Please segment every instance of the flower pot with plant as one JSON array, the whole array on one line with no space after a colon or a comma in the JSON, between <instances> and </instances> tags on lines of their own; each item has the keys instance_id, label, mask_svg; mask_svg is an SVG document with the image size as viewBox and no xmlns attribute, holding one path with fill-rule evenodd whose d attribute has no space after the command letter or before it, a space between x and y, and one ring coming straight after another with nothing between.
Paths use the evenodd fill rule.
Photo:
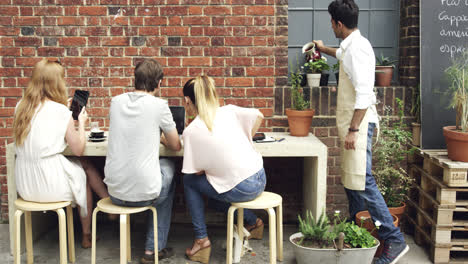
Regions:
<instances>
[{"instance_id":1,"label":"flower pot with plant","mask_svg":"<svg viewBox=\"0 0 468 264\"><path fill-rule=\"evenodd\" d=\"M346 219L341 219L339 211L335 211L333 226L331 226L328 218L323 212L316 220L312 215L311 211L307 211L304 220L299 215L299 232L290 236L290 241L293 245L296 260L298 264L321 263L359 264L366 263L371 263L379 243L368 231L352 222L346 222Z\"/></svg>"},{"instance_id":2,"label":"flower pot with plant","mask_svg":"<svg viewBox=\"0 0 468 264\"><path fill-rule=\"evenodd\" d=\"M420 89L419 85L418 85L413 92L413 102L411 110L412 115L415 117L415 122L411 122L412 128L412 144L415 146L420 146L421 142L421 116L420 109L421 105L420 98Z\"/></svg>"},{"instance_id":3,"label":"flower pot with plant","mask_svg":"<svg viewBox=\"0 0 468 264\"><path fill-rule=\"evenodd\" d=\"M364 228L371 233L372 236L379 240L380 244L375 254L375 257L380 257L383 251L383 240L379 239L377 227L380 227L381 225L380 221L373 222L370 214L369 211L361 211L356 214L355 218L355 222L360 226ZM395 215L391 213L391 214L393 218L393 223L395 227L399 227L399 218Z\"/></svg>"},{"instance_id":4,"label":"flower pot with plant","mask_svg":"<svg viewBox=\"0 0 468 264\"><path fill-rule=\"evenodd\" d=\"M380 138L376 146L373 155L374 161L374 167L372 172L375 178L378 187L391 213L397 216L400 222L406 207L406 203L407 195L413 183L414 179L410 177L404 168L404 162L407 155L415 151L415 147L411 147L412 135L403 119L404 111L404 104L398 97L396 100L398 112L398 118L391 123L388 117L381 122L380 129ZM387 116L393 109L387 108L385 112Z\"/></svg>"},{"instance_id":5,"label":"flower pot with plant","mask_svg":"<svg viewBox=\"0 0 468 264\"><path fill-rule=\"evenodd\" d=\"M323 72L329 70L329 65L327 64L327 60L325 57L321 57L321 58L313 60L313 59L310 60L305 63L304 64L304 70L307 74L307 80L309 87L315 87L320 86L321 77Z\"/></svg>"},{"instance_id":6,"label":"flower pot with plant","mask_svg":"<svg viewBox=\"0 0 468 264\"><path fill-rule=\"evenodd\" d=\"M456 161L468 162L468 51L465 51L462 55L452 61L452 65L447 68L445 72L450 81L450 84L448 92L452 98L450 106L456 110L456 126L447 126L443 128L443 133L446 139L448 155L449 159Z\"/></svg>"},{"instance_id":7,"label":"flower pot with plant","mask_svg":"<svg viewBox=\"0 0 468 264\"><path fill-rule=\"evenodd\" d=\"M376 86L390 86L392 78L396 60L392 60L388 57L384 57L382 53L380 57L376 57L376 65L375 78Z\"/></svg>"},{"instance_id":8,"label":"flower pot with plant","mask_svg":"<svg viewBox=\"0 0 468 264\"><path fill-rule=\"evenodd\" d=\"M289 129L292 136L301 136L301 137L309 135L309 131L315 111L309 108L310 103L304 99L303 89L300 85L303 77L299 69L294 72L292 71L290 75L291 91L291 108L287 108L285 112L288 118Z\"/></svg>"}]
</instances>

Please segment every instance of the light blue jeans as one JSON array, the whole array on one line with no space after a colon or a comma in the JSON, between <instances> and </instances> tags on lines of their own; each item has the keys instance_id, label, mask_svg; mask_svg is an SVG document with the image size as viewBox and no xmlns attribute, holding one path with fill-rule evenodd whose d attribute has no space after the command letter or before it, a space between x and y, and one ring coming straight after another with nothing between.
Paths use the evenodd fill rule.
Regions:
<instances>
[{"instance_id":1,"label":"light blue jeans","mask_svg":"<svg viewBox=\"0 0 468 264\"><path fill-rule=\"evenodd\" d=\"M266 176L263 168L237 185L229 191L219 194L208 181L205 175L185 174L183 180L185 197L192 219L196 239L207 237L207 231L205 219L203 195L208 196L210 206L218 211L221 211L227 213L231 202L244 202L252 200L259 196L264 191L266 183ZM244 209L244 222L248 225L255 225L257 217L253 212L247 209Z\"/></svg>"},{"instance_id":2,"label":"light blue jeans","mask_svg":"<svg viewBox=\"0 0 468 264\"><path fill-rule=\"evenodd\" d=\"M404 238L399 228L393 225L393 219L383 198L378 188L373 175L372 174L372 139L374 130L376 126L375 123L369 123L368 128L367 150L366 171L366 183L364 191L351 190L346 188L345 189L349 202L349 212L352 220L355 221L355 215L360 211L369 210L369 212L373 221L380 221L382 224L378 231L379 236L382 240L390 242L404 242Z\"/></svg>"},{"instance_id":3,"label":"light blue jeans","mask_svg":"<svg viewBox=\"0 0 468 264\"><path fill-rule=\"evenodd\" d=\"M175 190L175 183L173 180L175 169L174 164L171 160L165 159L159 159L162 179L162 185L159 197L153 200L133 202L125 201L110 196L112 203L119 206L136 207L147 206L151 205L155 207L157 211L158 237L158 252L165 248L166 248L168 235L170 228L173 201ZM150 210L148 214L147 230L145 246L145 250L154 251L154 237L153 214Z\"/></svg>"}]
</instances>

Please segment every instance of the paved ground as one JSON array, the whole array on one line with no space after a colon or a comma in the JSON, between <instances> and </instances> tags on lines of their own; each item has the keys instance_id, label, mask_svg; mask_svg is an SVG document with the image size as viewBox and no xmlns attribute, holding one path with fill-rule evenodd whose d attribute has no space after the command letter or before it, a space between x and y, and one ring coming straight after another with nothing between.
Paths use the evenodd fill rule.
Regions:
<instances>
[{"instance_id":1,"label":"paved ground","mask_svg":"<svg viewBox=\"0 0 468 264\"><path fill-rule=\"evenodd\" d=\"M98 236L100 239L97 243L97 263L119 263L119 231L117 223L103 223L98 225ZM176 224L172 226L168 245L174 248L176 255L169 259L159 262L162 264L181 264L194 263L184 258L184 249L192 244L192 233L191 226L186 224ZM58 234L57 230L53 230L34 242L34 263L58 263L59 256L58 239ZM210 264L225 263L225 227L219 226L209 226L209 233L213 246ZM241 263L269 263L269 257L267 233L265 233L264 239L260 241L251 240L250 244L256 254L242 257ZM410 247L410 251L398 264L420 264L431 263L426 252L415 244L412 238L407 236L407 240ZM132 226L132 263L138 263L139 258L143 252L144 238L144 226L138 223ZM0 263L13 263L13 258L9 253L9 233L7 224L0 224ZM289 242L289 236L297 230L294 226L285 226L284 231L284 264L296 264L293 252L292 246ZM91 249L82 249L79 242L80 234L76 231L76 264L90 263ZM22 263L26 263L26 257L24 253L22 256Z\"/></svg>"}]
</instances>

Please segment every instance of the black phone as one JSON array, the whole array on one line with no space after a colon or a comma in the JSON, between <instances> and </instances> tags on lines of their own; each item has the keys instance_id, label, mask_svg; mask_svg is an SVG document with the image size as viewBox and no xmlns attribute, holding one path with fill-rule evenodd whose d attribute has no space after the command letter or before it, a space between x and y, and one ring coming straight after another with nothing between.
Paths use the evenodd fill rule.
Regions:
<instances>
[{"instance_id":1,"label":"black phone","mask_svg":"<svg viewBox=\"0 0 468 264\"><path fill-rule=\"evenodd\" d=\"M263 133L256 133L253 137L253 141L260 140L266 139L265 138L265 134Z\"/></svg>"},{"instance_id":2,"label":"black phone","mask_svg":"<svg viewBox=\"0 0 468 264\"><path fill-rule=\"evenodd\" d=\"M73 99L70 108L71 112L72 110L72 115L74 120L78 120L78 117L83 107L86 106L88 99L89 95L89 91L80 90L76 90L74 94Z\"/></svg>"}]
</instances>

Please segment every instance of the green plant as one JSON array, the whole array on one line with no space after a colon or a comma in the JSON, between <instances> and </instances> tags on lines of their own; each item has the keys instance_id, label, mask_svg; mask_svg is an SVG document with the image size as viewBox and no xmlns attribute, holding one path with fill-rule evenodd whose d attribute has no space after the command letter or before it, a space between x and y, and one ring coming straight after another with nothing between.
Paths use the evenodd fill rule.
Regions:
<instances>
[{"instance_id":1,"label":"green plant","mask_svg":"<svg viewBox=\"0 0 468 264\"><path fill-rule=\"evenodd\" d=\"M394 67L394 63L398 60L392 60L388 57L386 57L381 53L382 54L378 57L376 57L376 66L390 66Z\"/></svg>"},{"instance_id":2,"label":"green plant","mask_svg":"<svg viewBox=\"0 0 468 264\"><path fill-rule=\"evenodd\" d=\"M309 60L308 62L304 63L304 69L306 72L307 73L321 73L330 69L329 64L328 66L327 61L324 56L322 58L315 60Z\"/></svg>"},{"instance_id":3,"label":"green plant","mask_svg":"<svg viewBox=\"0 0 468 264\"><path fill-rule=\"evenodd\" d=\"M316 221L315 219L310 211L306 211L305 219L302 219L300 215L298 216L299 224L299 230L303 236L298 243L300 245L316 245L320 248L327 247L336 247L336 240L340 233L344 233L345 237L344 242L355 248L368 248L375 245L375 238L365 229L356 225L354 222L347 222L346 218L341 219L339 211L335 212L334 217L333 226L330 226L330 222L324 211Z\"/></svg>"},{"instance_id":4,"label":"green plant","mask_svg":"<svg viewBox=\"0 0 468 264\"><path fill-rule=\"evenodd\" d=\"M420 114L421 106L420 91L420 87L418 83L418 86L414 89L413 93L412 102L413 100L412 105L411 112L414 117L415 115L415 122L417 123L421 123L421 112Z\"/></svg>"},{"instance_id":5,"label":"green plant","mask_svg":"<svg viewBox=\"0 0 468 264\"><path fill-rule=\"evenodd\" d=\"M302 80L303 76L298 66L296 66L295 72L292 66L292 63L290 63L290 79L292 100L291 109L301 111L309 108L309 102L304 99L303 90L300 84Z\"/></svg>"},{"instance_id":6,"label":"green plant","mask_svg":"<svg viewBox=\"0 0 468 264\"><path fill-rule=\"evenodd\" d=\"M340 62L338 59L337 63L335 63L332 67L332 68L334 72L338 72L340 67Z\"/></svg>"},{"instance_id":7,"label":"green plant","mask_svg":"<svg viewBox=\"0 0 468 264\"><path fill-rule=\"evenodd\" d=\"M397 97L396 101L398 109L398 119L391 125L388 118L381 123L380 132L381 137L374 151L374 158L375 160L373 173L377 184L386 202L389 207L398 207L406 200L406 196L414 180L407 173L403 168L402 163L405 159L408 153L412 153L416 148L409 148L412 138L412 136L403 120L404 110L403 102ZM391 111L387 109L386 112Z\"/></svg>"},{"instance_id":8,"label":"green plant","mask_svg":"<svg viewBox=\"0 0 468 264\"><path fill-rule=\"evenodd\" d=\"M445 71L446 75L450 80L450 84L448 92L452 98L451 102L450 107L454 108L456 112L456 127L464 132L468 132L468 51L465 51L461 56L453 60L452 61L452 65L448 67Z\"/></svg>"}]
</instances>

